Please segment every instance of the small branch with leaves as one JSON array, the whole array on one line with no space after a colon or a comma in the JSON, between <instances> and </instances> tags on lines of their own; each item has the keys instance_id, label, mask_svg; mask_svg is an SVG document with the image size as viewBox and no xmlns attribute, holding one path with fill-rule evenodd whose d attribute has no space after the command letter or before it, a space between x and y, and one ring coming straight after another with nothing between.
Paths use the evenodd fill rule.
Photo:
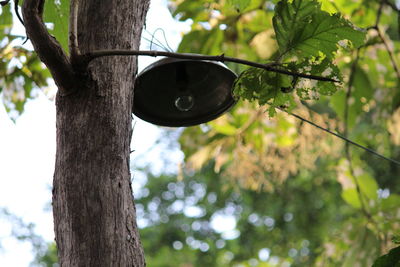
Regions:
<instances>
[{"instance_id":1,"label":"small branch with leaves","mask_svg":"<svg viewBox=\"0 0 400 267\"><path fill-rule=\"evenodd\" d=\"M334 78L315 75L303 72L298 72L286 69L279 64L275 63L264 64L237 58L225 56L224 54L217 56L213 56L197 54L167 52L161 51L146 51L124 50L103 50L95 51L82 55L80 54L77 37L77 17L79 0L73 0L71 3L70 28L70 45L71 57L67 56L58 42L48 32L43 22L42 15L43 14L44 0L36 1L30 0L26 0L22 8L25 24L27 34L40 58L48 67L61 91L62 95L76 86L76 75L83 74L87 71L87 67L90 62L97 58L111 56L163 56L175 58L197 60L204 60L224 62L229 62L246 65L268 71L291 76L296 80L300 78L326 82L338 83L341 81Z\"/></svg>"},{"instance_id":2,"label":"small branch with leaves","mask_svg":"<svg viewBox=\"0 0 400 267\"><path fill-rule=\"evenodd\" d=\"M160 51L144 51L122 50L98 50L80 56L82 61L86 65L96 58L111 56L151 56L153 57L164 56L172 58L184 59L197 60L203 60L223 62L229 62L241 64L246 65L257 68L263 69L267 71L274 72L291 76L304 78L321 81L334 82L340 82L339 80L326 77L319 76L296 72L289 71L282 68L276 67L278 65L275 63L263 64L256 62L241 59L232 57L225 56L224 54L217 56L203 55L199 54L181 53L170 52Z\"/></svg>"},{"instance_id":3,"label":"small branch with leaves","mask_svg":"<svg viewBox=\"0 0 400 267\"><path fill-rule=\"evenodd\" d=\"M368 221L375 227L378 232L377 238L379 239L379 243L381 244L381 238L379 232L379 226L374 219L367 207L368 204L362 191L359 181L356 176L356 174L354 170L350 147L350 143L346 141L345 146L345 153L349 168L350 175L354 183L361 207L361 211ZM360 48L356 50L355 57L351 66L350 74L348 84L345 100L344 121L344 137L348 139L349 119L349 114L350 100L352 96L353 91L352 89L357 68L360 56ZM382 11L378 11L378 15L379 13Z\"/></svg>"},{"instance_id":4,"label":"small branch with leaves","mask_svg":"<svg viewBox=\"0 0 400 267\"><path fill-rule=\"evenodd\" d=\"M382 14L383 8L386 5L390 7L396 12L399 19L400 19L400 11L394 4L389 1L385 0L382 0L379 5L377 13L376 18L375 24L373 26L366 28L369 30L375 30L377 33L379 38L385 47L386 50L389 56L391 63L396 74L398 80L400 80L400 68L397 63L395 57L394 51L392 49L389 44L389 42L386 38L384 33L381 30L379 26ZM399 34L400 36L400 32L399 30Z\"/></svg>"},{"instance_id":5,"label":"small branch with leaves","mask_svg":"<svg viewBox=\"0 0 400 267\"><path fill-rule=\"evenodd\" d=\"M45 0L25 0L22 9L27 34L40 58L47 66L52 74L55 81L59 88L61 95L66 95L77 89L77 76L81 77L87 70L89 63L98 58L113 56L150 56L154 57L163 56L182 59L201 60L205 60L223 62L230 62L249 66L279 75L291 76L292 80L289 82L289 86L301 79L313 80L319 82L337 83L342 82L334 76L323 76L309 74L301 71L296 71L285 69L282 64L274 63L265 64L227 56L223 54L218 56L203 55L199 54L179 53L160 51L116 50L100 50L80 55L77 38L77 16L79 0L72 0L71 5L72 9L70 37L70 41L71 57L67 56L58 42L48 32L44 24L42 19L44 4ZM313 123L287 110L277 106L280 110L284 111L297 118L338 137L369 152L388 160L396 164L400 163L392 159L387 158L372 150L358 144L350 140L345 136L340 135ZM330 56L328 53L326 58L319 62L318 68L322 67L327 72L336 72L335 67L330 62ZM339 20L335 22L341 27L345 27L348 32L349 26L344 22ZM362 36L358 32L354 31L358 39L353 38L353 42L360 42ZM310 68L309 62L303 62L301 66L303 70ZM311 62L311 67L317 66L315 62ZM2 1L0 4L6 4L10 1ZM289 32L285 35L291 36Z\"/></svg>"}]
</instances>

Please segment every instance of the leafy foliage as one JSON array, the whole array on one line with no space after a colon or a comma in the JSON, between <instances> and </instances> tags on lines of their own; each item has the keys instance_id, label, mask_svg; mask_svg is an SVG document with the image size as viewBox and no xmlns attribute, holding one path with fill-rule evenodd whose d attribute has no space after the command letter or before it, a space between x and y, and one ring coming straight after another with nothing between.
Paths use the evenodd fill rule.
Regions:
<instances>
[{"instance_id":1,"label":"leafy foliage","mask_svg":"<svg viewBox=\"0 0 400 267\"><path fill-rule=\"evenodd\" d=\"M12 119L16 119L18 115L24 111L24 106L27 100L34 97L33 90L36 87L43 87L47 86L47 79L50 78L50 75L35 53L20 46L23 42L24 37L11 34L11 30L13 26L13 20L10 5L2 6L0 17L0 93L2 93L2 100Z\"/></svg>"},{"instance_id":2,"label":"leafy foliage","mask_svg":"<svg viewBox=\"0 0 400 267\"><path fill-rule=\"evenodd\" d=\"M400 266L400 247L396 247L396 248L390 250L389 253L382 256L377 259L372 266L373 267L396 267Z\"/></svg>"},{"instance_id":3,"label":"leafy foliage","mask_svg":"<svg viewBox=\"0 0 400 267\"><path fill-rule=\"evenodd\" d=\"M68 29L69 7L69 0L48 0L45 2L44 15L44 21L48 23L48 28L50 33L54 36L64 49L66 51L68 51Z\"/></svg>"},{"instance_id":4,"label":"leafy foliage","mask_svg":"<svg viewBox=\"0 0 400 267\"><path fill-rule=\"evenodd\" d=\"M285 181L278 193L257 192L235 188L232 183L225 183L214 171L215 163L211 162L200 171L192 176L186 176L180 181L174 177L164 175L157 177L150 176L142 194L138 195L137 206L139 222L142 227L141 236L148 253L148 264L152 266L233 266L240 264L248 265L254 262L261 266L267 266L270 258L279 257L279 264L290 263L294 266L310 265L317 255L313 251L323 243L325 231L329 228L334 231L329 222L335 219L337 211L332 199L340 195L340 187L330 178L321 183L311 180L306 173L297 182ZM217 221L225 217L225 227L214 228ZM310 206L308 210L303 209L304 205ZM266 201L274 205L265 205ZM308 216L303 216L305 211ZM301 198L301 202L295 200Z\"/></svg>"},{"instance_id":5,"label":"leafy foliage","mask_svg":"<svg viewBox=\"0 0 400 267\"><path fill-rule=\"evenodd\" d=\"M275 114L275 107L292 106L294 101L290 94L292 83L291 78L285 75L270 72L260 69L252 68L243 72L235 86L235 95L251 101L257 100L260 105L269 104L271 107L269 113L271 117ZM286 92L287 88L289 88L289 92Z\"/></svg>"},{"instance_id":6,"label":"leafy foliage","mask_svg":"<svg viewBox=\"0 0 400 267\"><path fill-rule=\"evenodd\" d=\"M244 0L214 1L204 0L190 1L172 0L171 11L180 20L192 19L192 30L184 35L178 51L209 54L225 54L259 62L272 63L277 68L341 80L341 84L304 79L231 64L231 68L241 75L235 86L235 94L242 99L257 102L239 101L229 114L205 125L184 129L179 140L185 160L181 176L162 175L158 176L148 175L148 182L136 198L141 233L150 266L286 266L371 266L377 257L374 266L392 266L398 263L399 248L390 241L390 237L398 235L400 199L399 167L360 150L346 148L341 142L307 124L276 110L278 108L293 112L320 125L346 134L351 139L396 160L400 160L400 76L398 72L400 43L398 16L400 12L392 1L298 0L288 1ZM68 4L48 0L46 22L54 22L54 34L66 48L66 40L62 41L62 24L58 23L56 14L64 19ZM2 9L0 34L4 44L16 38L10 34L10 10L7 6ZM220 216L232 219L234 226L230 235L216 228L215 221ZM40 70L41 64L30 63L29 68L37 85L46 81L46 74ZM54 246L37 258L46 263L55 261ZM13 66L10 56L4 56L2 80L9 79L6 75ZM22 67L30 59L39 62L25 50L14 50L25 55L27 61L20 59ZM17 84L19 74L9 78L10 84ZM18 90L2 87L4 100L5 91L14 93ZM4 46L1 53L9 51L10 47ZM8 103L17 103L13 97ZM365 28L361 30L353 25Z\"/></svg>"},{"instance_id":7,"label":"leafy foliage","mask_svg":"<svg viewBox=\"0 0 400 267\"><path fill-rule=\"evenodd\" d=\"M338 79L340 75L339 69L333 64L332 59L339 46L346 46L346 41L350 41L356 48L364 44L365 33L360 30L356 30L353 25L338 14L330 14L320 9L321 5L316 1L295 0L291 2L284 0L276 4L273 24L279 49L276 61L288 63L290 69L296 72ZM331 95L337 90L335 84L307 79L302 79L297 84L297 77L293 78L294 82L290 83L288 77L282 78L282 75L266 73L260 71L250 70L243 73L236 84L235 95L251 101L258 100L259 105L270 104L269 114L272 118L275 113L275 108L284 107L291 109L295 107L295 97L290 93L295 88L301 101L318 98L319 94Z\"/></svg>"},{"instance_id":8,"label":"leafy foliage","mask_svg":"<svg viewBox=\"0 0 400 267\"><path fill-rule=\"evenodd\" d=\"M13 27L13 17L10 4L1 7L0 22L0 91L2 94L2 100L9 115L14 121L24 110L24 106L28 100L36 97L35 89L46 87L51 76L49 72L44 65L33 51L26 49L23 45L25 36L16 36L10 33ZM44 21L46 22L50 32L60 43L65 50L68 51L68 29L69 1L64 1L50 0L45 2L45 8Z\"/></svg>"},{"instance_id":9,"label":"leafy foliage","mask_svg":"<svg viewBox=\"0 0 400 267\"><path fill-rule=\"evenodd\" d=\"M259 105L263 105L267 104L270 106L269 111L269 116L272 117L276 114L275 108L285 109L291 111L296 105L296 96L301 100L312 100L319 99L320 95L331 95L335 93L337 89L336 85L331 82L313 80L304 78L292 77L282 74L270 72L260 69L251 68L241 73L237 82L235 83L234 92L237 98L242 98L251 101L257 101ZM316 75L333 79L338 80L340 76L339 68L330 62L332 61L325 57L316 57L300 63L291 62L287 64L287 68L297 72ZM297 96L291 93L296 90Z\"/></svg>"},{"instance_id":10,"label":"leafy foliage","mask_svg":"<svg viewBox=\"0 0 400 267\"><path fill-rule=\"evenodd\" d=\"M47 267L51 267L55 266L58 262L57 249L56 245L54 242L47 244L46 249L46 250L35 253L37 254L33 263L34 267L36 265Z\"/></svg>"},{"instance_id":11,"label":"leafy foliage","mask_svg":"<svg viewBox=\"0 0 400 267\"><path fill-rule=\"evenodd\" d=\"M338 48L340 41L348 40L352 42L355 47L359 47L364 43L365 33L355 29L353 25L338 14L331 15L320 9L321 4L314 0L310 1L302 0L295 0L290 3L286 0L283 0L278 3L275 9L275 14L273 20L273 24L276 34L277 41L280 49L281 57L287 54L291 54L298 58L305 57L317 57L322 52L327 58L332 59L334 53Z\"/></svg>"},{"instance_id":12,"label":"leafy foliage","mask_svg":"<svg viewBox=\"0 0 400 267\"><path fill-rule=\"evenodd\" d=\"M329 137L312 127L276 111L276 108L285 109L325 127L347 133L348 138L398 160L400 156L400 107L398 90L400 83L400 74L396 73L400 60L399 53L400 49L396 8L383 2L371 1L250 1L258 3L237 13L221 1L211 4L206 1L196 1L198 17L194 16L192 27L193 31L184 37L179 51L201 53L202 44L213 40L213 34L217 31L224 41L213 43L213 53L240 57L260 62L275 63L275 67L297 72L332 78L342 81L336 84L284 76L255 69L229 65L241 75L235 85L235 96L258 103L253 105L243 100L228 114L206 125L185 129L179 141L185 154L185 169L194 172L199 172L211 162L215 162L213 168L226 185L235 184L237 188L279 194L288 181L296 184L306 172L313 179L326 179L331 171L341 189L335 200L340 210L337 215L341 219L330 221L331 227L337 227L338 231L327 231L319 249L313 250L316 255L306 266L371 266L378 255L388 253L394 246L388 239L399 232L400 185L396 179L400 170L398 166L382 160L358 149L351 149L347 155L342 152L345 148L342 143ZM175 13L183 19L187 11L178 4ZM193 46L185 42L195 30L199 39L192 38ZM357 29L353 24L368 29L364 30ZM267 110L274 118L264 115Z\"/></svg>"},{"instance_id":13,"label":"leafy foliage","mask_svg":"<svg viewBox=\"0 0 400 267\"><path fill-rule=\"evenodd\" d=\"M228 4L232 6L234 8L239 12L245 10L246 6L247 8L251 2L251 0L228 0Z\"/></svg>"},{"instance_id":14,"label":"leafy foliage","mask_svg":"<svg viewBox=\"0 0 400 267\"><path fill-rule=\"evenodd\" d=\"M0 207L0 221L8 223L11 225L11 234L9 235L22 242L27 242L31 244L35 257L34 264L40 264L40 266L46 266L50 267L55 265L52 264L57 262L57 258L56 254L55 245L47 244L46 243L43 238L35 233L35 226L31 223L27 223L19 217L11 213L6 208ZM0 236L0 240L5 236ZM3 231L2 235L5 233Z\"/></svg>"}]
</instances>

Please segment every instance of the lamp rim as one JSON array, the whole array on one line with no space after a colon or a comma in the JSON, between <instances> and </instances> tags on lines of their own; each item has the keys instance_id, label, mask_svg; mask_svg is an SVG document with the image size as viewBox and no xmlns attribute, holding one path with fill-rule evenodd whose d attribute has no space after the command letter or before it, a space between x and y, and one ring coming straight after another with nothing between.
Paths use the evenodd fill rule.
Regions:
<instances>
[{"instance_id":1,"label":"lamp rim","mask_svg":"<svg viewBox=\"0 0 400 267\"><path fill-rule=\"evenodd\" d=\"M140 71L140 73L136 75L136 78L142 75L152 69L159 66L159 65L163 65L172 64L178 62L193 62L195 63L202 62L214 64L224 68L234 74L237 79L237 74L227 67L224 63L217 61L208 60L192 59L188 59L169 57L164 57L150 64ZM201 55L199 54L193 54L196 55Z\"/></svg>"}]
</instances>

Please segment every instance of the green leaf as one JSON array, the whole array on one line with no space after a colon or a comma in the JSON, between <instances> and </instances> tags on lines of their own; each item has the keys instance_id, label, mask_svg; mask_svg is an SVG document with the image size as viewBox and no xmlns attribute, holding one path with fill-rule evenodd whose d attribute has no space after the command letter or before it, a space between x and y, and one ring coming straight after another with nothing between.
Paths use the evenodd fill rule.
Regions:
<instances>
[{"instance_id":1,"label":"green leaf","mask_svg":"<svg viewBox=\"0 0 400 267\"><path fill-rule=\"evenodd\" d=\"M266 86L262 81L261 77L263 70L255 68L251 68L243 72L242 72L238 79L235 83L234 88L234 95L250 101L253 101L257 99L259 95L261 90ZM268 88L265 89L268 90Z\"/></svg>"},{"instance_id":2,"label":"green leaf","mask_svg":"<svg viewBox=\"0 0 400 267\"><path fill-rule=\"evenodd\" d=\"M364 112L363 108L372 98L375 91L371 83L370 77L367 74L362 68L356 66L354 73L353 84L352 91L351 100L349 104L348 121L348 127L352 128L355 124L359 116ZM344 109L346 102L346 95L344 91L341 91L331 97L330 102L331 106L341 119L344 119Z\"/></svg>"},{"instance_id":3,"label":"green leaf","mask_svg":"<svg viewBox=\"0 0 400 267\"><path fill-rule=\"evenodd\" d=\"M354 89L353 92L353 96L358 98L359 100L363 97L367 100L373 99L372 98L375 91L375 90L371 83L370 77L368 75L359 65L355 68L353 84Z\"/></svg>"},{"instance_id":4,"label":"green leaf","mask_svg":"<svg viewBox=\"0 0 400 267\"><path fill-rule=\"evenodd\" d=\"M361 208L361 204L359 196L357 190L354 188L351 188L343 190L342 194L342 198L349 204L355 208Z\"/></svg>"},{"instance_id":5,"label":"green leaf","mask_svg":"<svg viewBox=\"0 0 400 267\"><path fill-rule=\"evenodd\" d=\"M206 8L206 6L204 1L182 1L173 12L173 16L177 16L180 21L185 21L189 19L193 20L194 22L203 21L208 21L209 16L208 15L208 11Z\"/></svg>"},{"instance_id":6,"label":"green leaf","mask_svg":"<svg viewBox=\"0 0 400 267\"><path fill-rule=\"evenodd\" d=\"M230 135L234 135L237 131L238 129L232 125L227 121L226 117L222 116L216 120L210 122L209 124L212 128L214 130L218 133L230 136Z\"/></svg>"},{"instance_id":7,"label":"green leaf","mask_svg":"<svg viewBox=\"0 0 400 267\"><path fill-rule=\"evenodd\" d=\"M373 267L399 267L400 265L400 246L390 250L389 253L379 257L374 263L372 266Z\"/></svg>"},{"instance_id":8,"label":"green leaf","mask_svg":"<svg viewBox=\"0 0 400 267\"><path fill-rule=\"evenodd\" d=\"M396 235L392 237L391 241L396 244L400 244L400 236Z\"/></svg>"},{"instance_id":9,"label":"green leaf","mask_svg":"<svg viewBox=\"0 0 400 267\"><path fill-rule=\"evenodd\" d=\"M48 31L54 36L64 49L66 51L68 51L68 36L69 30L68 32L69 16L69 0L60 0L62 1L54 0L49 0L45 2L44 15L44 19L45 23L50 23Z\"/></svg>"},{"instance_id":10,"label":"green leaf","mask_svg":"<svg viewBox=\"0 0 400 267\"><path fill-rule=\"evenodd\" d=\"M249 30L256 33L260 33L267 30L272 30L271 28L272 14L270 13L266 13L265 11L261 10L256 10L252 12L252 19L248 21L246 21L246 30L248 29Z\"/></svg>"},{"instance_id":11,"label":"green leaf","mask_svg":"<svg viewBox=\"0 0 400 267\"><path fill-rule=\"evenodd\" d=\"M340 119L344 120L344 115L346 96L346 92L342 90L339 91L338 91L332 96L331 96L329 104L336 113Z\"/></svg>"},{"instance_id":12,"label":"green leaf","mask_svg":"<svg viewBox=\"0 0 400 267\"><path fill-rule=\"evenodd\" d=\"M284 53L285 52L291 49L292 44L295 40L299 38L300 32L295 30L304 28L310 21L312 15L318 7L318 2L314 1L294 1L290 3L286 0L279 2L276 6L275 11L275 15L273 18L273 25L276 35L280 50Z\"/></svg>"},{"instance_id":13,"label":"green leaf","mask_svg":"<svg viewBox=\"0 0 400 267\"><path fill-rule=\"evenodd\" d=\"M372 176L367 173L364 173L356 178L359 184L361 192L370 199L376 200L378 196L377 193L379 187L376 181Z\"/></svg>"},{"instance_id":14,"label":"green leaf","mask_svg":"<svg viewBox=\"0 0 400 267\"><path fill-rule=\"evenodd\" d=\"M348 21L337 14L332 15L320 9L320 3L313 0L295 0L290 3L286 0L277 3L275 15L273 19L273 24L280 50L282 55L289 53L295 54L297 57L301 56L305 57L316 56L321 52L328 57L332 58L339 45L339 41L348 40L352 42L354 46L358 47L362 45L365 37L365 33L357 29Z\"/></svg>"},{"instance_id":15,"label":"green leaf","mask_svg":"<svg viewBox=\"0 0 400 267\"><path fill-rule=\"evenodd\" d=\"M228 4L238 11L238 12L242 11L250 5L251 1L252 0L228 0Z\"/></svg>"},{"instance_id":16,"label":"green leaf","mask_svg":"<svg viewBox=\"0 0 400 267\"><path fill-rule=\"evenodd\" d=\"M318 76L334 79L340 81L342 78L339 70L337 66L332 63L332 60L326 57L318 57L316 58L308 58L303 61L304 62L296 63L293 62L289 64L289 68L294 72L298 72ZM337 90L337 84L331 82L325 81L321 81L299 78L296 84L295 88L300 99L304 100L319 99L320 95L330 95L334 94Z\"/></svg>"},{"instance_id":17,"label":"green leaf","mask_svg":"<svg viewBox=\"0 0 400 267\"><path fill-rule=\"evenodd\" d=\"M262 69L250 68L242 73L236 82L234 88L234 96L242 98L251 101L257 101L259 105L264 105L266 104L271 105L269 112L270 117L275 116L275 108L279 107L284 108L291 109L296 105L290 90L287 94L286 91L291 85L292 81L290 76L266 71Z\"/></svg>"},{"instance_id":18,"label":"green leaf","mask_svg":"<svg viewBox=\"0 0 400 267\"><path fill-rule=\"evenodd\" d=\"M390 194L389 197L381 200L381 208L382 210L387 212L392 210L394 209L398 209L400 206L400 195L394 194Z\"/></svg>"},{"instance_id":19,"label":"green leaf","mask_svg":"<svg viewBox=\"0 0 400 267\"><path fill-rule=\"evenodd\" d=\"M178 48L178 52L187 53L197 53L213 55L214 54L220 54L221 52L220 46L221 46L224 40L224 32L218 28L215 28L211 30L196 30L184 36Z\"/></svg>"},{"instance_id":20,"label":"green leaf","mask_svg":"<svg viewBox=\"0 0 400 267\"><path fill-rule=\"evenodd\" d=\"M1 8L0 23L0 39L2 39L6 36L10 34L13 23L12 14L10 8L11 5L6 5Z\"/></svg>"}]
</instances>

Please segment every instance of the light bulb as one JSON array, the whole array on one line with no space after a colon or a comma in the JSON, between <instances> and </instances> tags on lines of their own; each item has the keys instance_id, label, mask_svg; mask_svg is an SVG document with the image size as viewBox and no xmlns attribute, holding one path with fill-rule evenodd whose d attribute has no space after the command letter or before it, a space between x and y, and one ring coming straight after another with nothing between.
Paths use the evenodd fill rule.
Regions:
<instances>
[{"instance_id":1,"label":"light bulb","mask_svg":"<svg viewBox=\"0 0 400 267\"><path fill-rule=\"evenodd\" d=\"M182 94L177 97L175 101L175 105L178 110L185 112L190 111L194 105L194 98L192 95L188 94Z\"/></svg>"}]
</instances>

